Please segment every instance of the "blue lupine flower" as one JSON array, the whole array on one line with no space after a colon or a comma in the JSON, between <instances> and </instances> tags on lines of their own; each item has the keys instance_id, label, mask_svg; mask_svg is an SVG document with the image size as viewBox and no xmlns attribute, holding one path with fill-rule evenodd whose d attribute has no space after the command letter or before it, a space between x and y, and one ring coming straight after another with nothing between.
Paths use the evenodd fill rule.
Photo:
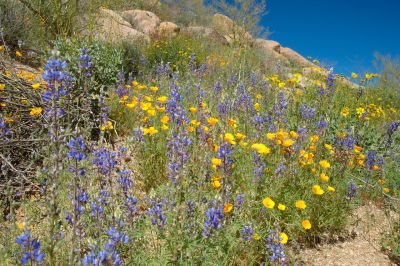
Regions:
<instances>
[{"instance_id":1,"label":"blue lupine flower","mask_svg":"<svg viewBox=\"0 0 400 266\"><path fill-rule=\"evenodd\" d=\"M128 196L125 200L124 205L125 203L125 206L130 213L130 215L131 217L138 212L138 210L136 206L138 202L137 198L136 198L132 196Z\"/></svg>"},{"instance_id":2,"label":"blue lupine flower","mask_svg":"<svg viewBox=\"0 0 400 266\"><path fill-rule=\"evenodd\" d=\"M7 125L1 114L0 115L0 139L2 139L8 137L11 133L7 126Z\"/></svg>"},{"instance_id":3,"label":"blue lupine flower","mask_svg":"<svg viewBox=\"0 0 400 266\"><path fill-rule=\"evenodd\" d=\"M236 99L235 97L233 105L236 111L241 111L248 112L254 114L255 112L253 101L251 95L246 88L242 82L237 88L235 92Z\"/></svg>"},{"instance_id":4,"label":"blue lupine flower","mask_svg":"<svg viewBox=\"0 0 400 266\"><path fill-rule=\"evenodd\" d=\"M380 168L384 163L384 159L382 156L378 156L377 152L372 150L371 150L367 152L367 156L366 160L365 165L368 169L372 170L375 165L379 166Z\"/></svg>"},{"instance_id":5,"label":"blue lupine flower","mask_svg":"<svg viewBox=\"0 0 400 266\"><path fill-rule=\"evenodd\" d=\"M64 71L68 68L67 63L56 59L49 59L44 68L44 73L42 74L42 78L49 84L54 84L54 82L60 83L67 80L69 80L72 78Z\"/></svg>"},{"instance_id":6,"label":"blue lupine flower","mask_svg":"<svg viewBox=\"0 0 400 266\"><path fill-rule=\"evenodd\" d=\"M269 233L268 237L266 237L266 245L269 251L269 258L270 262L274 262L276 261L281 262L284 266L286 263L286 256L284 252L284 245L279 242L283 239L281 239L278 233L278 232L270 230Z\"/></svg>"},{"instance_id":7,"label":"blue lupine flower","mask_svg":"<svg viewBox=\"0 0 400 266\"><path fill-rule=\"evenodd\" d=\"M395 121L391 123L388 128L387 133L388 135L392 135L400 126L400 122L396 121Z\"/></svg>"},{"instance_id":8,"label":"blue lupine flower","mask_svg":"<svg viewBox=\"0 0 400 266\"><path fill-rule=\"evenodd\" d=\"M216 156L216 158L222 159L222 166L220 166L224 169L225 175L226 173L229 177L231 175L230 166L233 162L233 160L231 157L231 156L233 153L233 149L231 144L224 142L219 146Z\"/></svg>"},{"instance_id":9,"label":"blue lupine flower","mask_svg":"<svg viewBox=\"0 0 400 266\"><path fill-rule=\"evenodd\" d=\"M389 126L387 130L387 137L388 135L387 141L387 145L391 145L392 141L392 137L394 133L400 126L400 122L396 121L395 121L393 122L389 125Z\"/></svg>"},{"instance_id":10,"label":"blue lupine flower","mask_svg":"<svg viewBox=\"0 0 400 266\"><path fill-rule=\"evenodd\" d=\"M185 164L190 158L189 148L192 144L192 140L187 136L186 136L184 132L179 132L178 134L174 134L169 140L167 144L167 150L168 148L167 154L169 159L168 170L168 175L172 183L176 184L180 174L184 169Z\"/></svg>"},{"instance_id":11,"label":"blue lupine flower","mask_svg":"<svg viewBox=\"0 0 400 266\"><path fill-rule=\"evenodd\" d=\"M77 139L71 138L70 140L67 144L68 149L69 147L69 152L67 153L67 157L69 158L73 158L78 161L84 160L87 157L84 151L86 147L86 146L82 138L80 136L76 138Z\"/></svg>"},{"instance_id":12,"label":"blue lupine flower","mask_svg":"<svg viewBox=\"0 0 400 266\"><path fill-rule=\"evenodd\" d=\"M93 152L94 158L92 161L93 165L94 165L98 167L98 171L100 174L107 175L111 174L111 173L116 166L117 164L117 159L116 161L117 154L116 152L110 151L104 148L99 148Z\"/></svg>"},{"instance_id":13,"label":"blue lupine flower","mask_svg":"<svg viewBox=\"0 0 400 266\"><path fill-rule=\"evenodd\" d=\"M213 93L214 91L214 95L216 95L220 93L222 89L222 85L220 81L221 80L217 80L214 86Z\"/></svg>"},{"instance_id":14,"label":"blue lupine flower","mask_svg":"<svg viewBox=\"0 0 400 266\"><path fill-rule=\"evenodd\" d=\"M321 120L315 123L316 128L317 127L322 128L326 128L328 126L328 122L324 120Z\"/></svg>"},{"instance_id":15,"label":"blue lupine flower","mask_svg":"<svg viewBox=\"0 0 400 266\"><path fill-rule=\"evenodd\" d=\"M129 240L129 238L127 235L120 231L123 228L121 227L118 231L118 229L114 227L110 227L107 231L107 234L109 238L108 242L104 245L105 249L106 250L110 252L114 251L116 246L120 243L123 244L128 244Z\"/></svg>"},{"instance_id":16,"label":"blue lupine flower","mask_svg":"<svg viewBox=\"0 0 400 266\"><path fill-rule=\"evenodd\" d=\"M336 138L335 141L335 146L339 148L341 148L345 150L349 150L353 149L356 143L356 141L350 134L342 138Z\"/></svg>"},{"instance_id":17,"label":"blue lupine flower","mask_svg":"<svg viewBox=\"0 0 400 266\"><path fill-rule=\"evenodd\" d=\"M235 205L234 203L235 207L239 208L243 205L245 200L244 197L245 199L245 194L239 194L236 196Z\"/></svg>"},{"instance_id":18,"label":"blue lupine flower","mask_svg":"<svg viewBox=\"0 0 400 266\"><path fill-rule=\"evenodd\" d=\"M92 76L92 74L90 70L92 69L93 65L91 61L91 59L86 48L81 50L81 55L79 59L79 67L84 73L86 77L88 77Z\"/></svg>"},{"instance_id":19,"label":"blue lupine flower","mask_svg":"<svg viewBox=\"0 0 400 266\"><path fill-rule=\"evenodd\" d=\"M207 209L205 214L206 216L206 220L203 227L202 236L205 237L213 236L215 231L216 230L222 227L222 221L224 217L223 213L222 208L213 208L215 207Z\"/></svg>"},{"instance_id":20,"label":"blue lupine flower","mask_svg":"<svg viewBox=\"0 0 400 266\"><path fill-rule=\"evenodd\" d=\"M326 86L326 91L327 91L329 96L332 96L335 90L335 85L334 83L335 79L335 75L333 69L330 69L330 70L327 77L325 82Z\"/></svg>"},{"instance_id":21,"label":"blue lupine flower","mask_svg":"<svg viewBox=\"0 0 400 266\"><path fill-rule=\"evenodd\" d=\"M126 170L122 170L119 172L118 173L119 179L118 177L117 181L120 185L123 191L123 192L127 192L129 188L133 187L132 186L132 181L130 177L132 171L124 169Z\"/></svg>"},{"instance_id":22,"label":"blue lupine flower","mask_svg":"<svg viewBox=\"0 0 400 266\"><path fill-rule=\"evenodd\" d=\"M225 99L218 104L218 111L220 115L228 115L230 113L231 105L231 101L229 97L226 97Z\"/></svg>"},{"instance_id":23,"label":"blue lupine flower","mask_svg":"<svg viewBox=\"0 0 400 266\"><path fill-rule=\"evenodd\" d=\"M243 239L247 241L251 240L254 233L254 230L249 226L245 226L241 232L242 236Z\"/></svg>"},{"instance_id":24,"label":"blue lupine flower","mask_svg":"<svg viewBox=\"0 0 400 266\"><path fill-rule=\"evenodd\" d=\"M166 222L166 217L164 213L163 208L166 202L158 199L156 200L151 200L150 202L152 206L152 207L148 209L147 215L151 217L151 220L153 225L157 225L161 227L165 226Z\"/></svg>"},{"instance_id":25,"label":"blue lupine flower","mask_svg":"<svg viewBox=\"0 0 400 266\"><path fill-rule=\"evenodd\" d=\"M276 117L281 117L284 113L288 106L288 102L283 91L280 91L278 94L277 104L276 102L273 108L274 113Z\"/></svg>"},{"instance_id":26,"label":"blue lupine flower","mask_svg":"<svg viewBox=\"0 0 400 266\"><path fill-rule=\"evenodd\" d=\"M355 197L356 197L357 193L357 186L352 182L351 181L348 185L347 190L347 198L350 200Z\"/></svg>"},{"instance_id":27,"label":"blue lupine flower","mask_svg":"<svg viewBox=\"0 0 400 266\"><path fill-rule=\"evenodd\" d=\"M300 110L301 115L303 119L312 119L315 115L315 113L316 109L306 105L301 105Z\"/></svg>"},{"instance_id":28,"label":"blue lupine flower","mask_svg":"<svg viewBox=\"0 0 400 266\"><path fill-rule=\"evenodd\" d=\"M286 168L286 166L282 163L281 162L275 170L274 173L277 174L282 173Z\"/></svg>"},{"instance_id":29,"label":"blue lupine flower","mask_svg":"<svg viewBox=\"0 0 400 266\"><path fill-rule=\"evenodd\" d=\"M171 119L171 121L177 125L181 125L185 123L189 123L189 119L187 117L187 113L185 109L181 104L182 99L183 101L183 97L179 92L180 88L176 85L174 81L172 81L171 84L172 89L170 95L170 96L166 104L166 110L168 113Z\"/></svg>"},{"instance_id":30,"label":"blue lupine flower","mask_svg":"<svg viewBox=\"0 0 400 266\"><path fill-rule=\"evenodd\" d=\"M44 68L44 72L42 75L43 79L46 81L48 89L44 93L42 97L43 101L48 101L52 100L58 101L61 96L66 96L67 92L70 82L73 79L66 73L67 65L65 62L54 59L49 59L47 63Z\"/></svg>"},{"instance_id":31,"label":"blue lupine flower","mask_svg":"<svg viewBox=\"0 0 400 266\"><path fill-rule=\"evenodd\" d=\"M253 182L255 182L259 181L262 176L263 176L265 167L266 167L266 164L261 155L257 153L253 152L252 151L254 167L253 172L255 176L255 177L253 180Z\"/></svg>"},{"instance_id":32,"label":"blue lupine flower","mask_svg":"<svg viewBox=\"0 0 400 266\"><path fill-rule=\"evenodd\" d=\"M90 251L82 260L82 264L85 266L93 265L94 266L106 265L107 261L107 252L103 250L97 252L93 251Z\"/></svg>"},{"instance_id":33,"label":"blue lupine flower","mask_svg":"<svg viewBox=\"0 0 400 266\"><path fill-rule=\"evenodd\" d=\"M40 242L36 239L32 239L31 237L30 230L28 229L21 235L16 238L16 242L20 247L22 250L22 256L20 260L21 264L26 265L29 261L33 262L42 263L43 261L44 255L45 254L40 252Z\"/></svg>"}]
</instances>

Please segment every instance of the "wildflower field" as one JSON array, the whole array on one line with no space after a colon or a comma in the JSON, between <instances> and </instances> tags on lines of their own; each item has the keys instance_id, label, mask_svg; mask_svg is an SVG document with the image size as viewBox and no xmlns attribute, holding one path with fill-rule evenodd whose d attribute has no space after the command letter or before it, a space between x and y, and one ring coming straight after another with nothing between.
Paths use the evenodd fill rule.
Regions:
<instances>
[{"instance_id":1,"label":"wildflower field","mask_svg":"<svg viewBox=\"0 0 400 266\"><path fill-rule=\"evenodd\" d=\"M1 158L0 231L0 265L292 265L300 263L297 256L299 250L330 242L338 236L348 238L351 234L346 230L355 209L370 201L387 213L399 211L400 185L400 97L398 88L383 87L380 73L354 73L347 80L317 63L306 71L298 65L285 66L275 59L263 56L259 50L250 46L224 46L199 38L178 37L127 48L79 38L58 38L43 56L43 63L29 70L22 70L9 62L23 62L28 55L24 50L0 45L0 154ZM382 247L395 257L400 255L398 221L382 238Z\"/></svg>"}]
</instances>

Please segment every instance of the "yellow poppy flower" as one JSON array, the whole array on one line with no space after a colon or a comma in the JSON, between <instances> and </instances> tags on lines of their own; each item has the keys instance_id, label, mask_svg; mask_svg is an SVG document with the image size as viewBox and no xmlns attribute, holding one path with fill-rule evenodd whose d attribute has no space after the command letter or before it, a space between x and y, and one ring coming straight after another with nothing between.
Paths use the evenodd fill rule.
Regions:
<instances>
[{"instance_id":1,"label":"yellow poppy flower","mask_svg":"<svg viewBox=\"0 0 400 266\"><path fill-rule=\"evenodd\" d=\"M147 110L148 115L151 116L155 116L156 114L156 110L154 109L149 109L151 110Z\"/></svg>"},{"instance_id":2,"label":"yellow poppy flower","mask_svg":"<svg viewBox=\"0 0 400 266\"><path fill-rule=\"evenodd\" d=\"M319 196L324 194L324 190L318 185L313 185L312 190L312 191L314 195L318 195Z\"/></svg>"},{"instance_id":3,"label":"yellow poppy flower","mask_svg":"<svg viewBox=\"0 0 400 266\"><path fill-rule=\"evenodd\" d=\"M153 127L149 127L147 128L143 128L143 135L150 135L150 136L154 135L158 133L158 130Z\"/></svg>"},{"instance_id":4,"label":"yellow poppy flower","mask_svg":"<svg viewBox=\"0 0 400 266\"><path fill-rule=\"evenodd\" d=\"M305 209L307 206L305 201L303 200L297 200L295 203L295 207L299 209Z\"/></svg>"},{"instance_id":5,"label":"yellow poppy flower","mask_svg":"<svg viewBox=\"0 0 400 266\"><path fill-rule=\"evenodd\" d=\"M280 240L279 243L282 244L286 244L288 241L288 237L286 233L282 232L281 234L280 232L279 238L280 236Z\"/></svg>"},{"instance_id":6,"label":"yellow poppy flower","mask_svg":"<svg viewBox=\"0 0 400 266\"><path fill-rule=\"evenodd\" d=\"M164 116L160 119L160 121L163 125L164 124L168 124L170 120L169 116L166 115Z\"/></svg>"},{"instance_id":7,"label":"yellow poppy flower","mask_svg":"<svg viewBox=\"0 0 400 266\"><path fill-rule=\"evenodd\" d=\"M211 117L207 119L207 122L210 126L214 126L219 120L216 118Z\"/></svg>"},{"instance_id":8,"label":"yellow poppy flower","mask_svg":"<svg viewBox=\"0 0 400 266\"><path fill-rule=\"evenodd\" d=\"M226 133L224 136L224 141L232 145L235 145L236 144L235 140L235 136L234 138L233 134L229 133Z\"/></svg>"},{"instance_id":9,"label":"yellow poppy flower","mask_svg":"<svg viewBox=\"0 0 400 266\"><path fill-rule=\"evenodd\" d=\"M297 139L299 136L299 134L294 131L290 131L290 133L289 133L292 138Z\"/></svg>"},{"instance_id":10,"label":"yellow poppy flower","mask_svg":"<svg viewBox=\"0 0 400 266\"><path fill-rule=\"evenodd\" d=\"M348 107L344 107L341 111L341 115L344 117L347 117L350 113L350 109Z\"/></svg>"},{"instance_id":11,"label":"yellow poppy flower","mask_svg":"<svg viewBox=\"0 0 400 266\"><path fill-rule=\"evenodd\" d=\"M39 83L34 83L36 84L32 84L31 87L36 90L40 88L41 84Z\"/></svg>"},{"instance_id":12,"label":"yellow poppy flower","mask_svg":"<svg viewBox=\"0 0 400 266\"><path fill-rule=\"evenodd\" d=\"M319 165L323 168L327 169L330 168L331 165L330 164L327 160L321 160L319 163Z\"/></svg>"},{"instance_id":13,"label":"yellow poppy flower","mask_svg":"<svg viewBox=\"0 0 400 266\"><path fill-rule=\"evenodd\" d=\"M42 108L40 107L34 107L30 109L30 111L29 115L32 116L37 116L41 114L42 112Z\"/></svg>"},{"instance_id":14,"label":"yellow poppy flower","mask_svg":"<svg viewBox=\"0 0 400 266\"><path fill-rule=\"evenodd\" d=\"M335 188L334 187L328 186L327 189L329 192L335 192Z\"/></svg>"},{"instance_id":15,"label":"yellow poppy flower","mask_svg":"<svg viewBox=\"0 0 400 266\"><path fill-rule=\"evenodd\" d=\"M321 181L328 182L330 178L329 177L329 176L324 173L321 173L320 176L319 175Z\"/></svg>"},{"instance_id":16,"label":"yellow poppy flower","mask_svg":"<svg viewBox=\"0 0 400 266\"><path fill-rule=\"evenodd\" d=\"M258 234L257 233L253 234L252 238L255 240L260 240L261 238L262 237Z\"/></svg>"},{"instance_id":17,"label":"yellow poppy flower","mask_svg":"<svg viewBox=\"0 0 400 266\"><path fill-rule=\"evenodd\" d=\"M231 203L227 203L224 205L223 212L226 213L227 213L231 212L233 208L233 204Z\"/></svg>"},{"instance_id":18,"label":"yellow poppy flower","mask_svg":"<svg viewBox=\"0 0 400 266\"><path fill-rule=\"evenodd\" d=\"M295 142L295 141L291 139L287 139L282 142L282 146L287 147L291 147Z\"/></svg>"},{"instance_id":19,"label":"yellow poppy flower","mask_svg":"<svg viewBox=\"0 0 400 266\"><path fill-rule=\"evenodd\" d=\"M237 139L238 140L240 140L238 141L245 139L243 138L247 138L245 137L247 136L241 133L236 133L235 136Z\"/></svg>"},{"instance_id":20,"label":"yellow poppy flower","mask_svg":"<svg viewBox=\"0 0 400 266\"><path fill-rule=\"evenodd\" d=\"M218 158L212 158L211 161L212 167L215 169L219 166L223 165L222 164L222 160Z\"/></svg>"},{"instance_id":21,"label":"yellow poppy flower","mask_svg":"<svg viewBox=\"0 0 400 266\"><path fill-rule=\"evenodd\" d=\"M302 224L302 227L306 230L312 229L311 228L312 226L310 221L307 219L305 220L303 220L301 224Z\"/></svg>"},{"instance_id":22,"label":"yellow poppy flower","mask_svg":"<svg viewBox=\"0 0 400 266\"><path fill-rule=\"evenodd\" d=\"M266 135L268 140L274 140L276 137L276 133L267 133L267 135Z\"/></svg>"},{"instance_id":23,"label":"yellow poppy flower","mask_svg":"<svg viewBox=\"0 0 400 266\"><path fill-rule=\"evenodd\" d=\"M111 121L107 121L104 125L102 125L100 129L102 130L100 131L111 130L114 128L112 123Z\"/></svg>"},{"instance_id":24,"label":"yellow poppy flower","mask_svg":"<svg viewBox=\"0 0 400 266\"><path fill-rule=\"evenodd\" d=\"M160 89L159 88L155 86L151 86L153 87L150 87L150 89L152 92L156 92Z\"/></svg>"},{"instance_id":25,"label":"yellow poppy flower","mask_svg":"<svg viewBox=\"0 0 400 266\"><path fill-rule=\"evenodd\" d=\"M275 203L271 198L267 197L265 198L264 198L262 202L265 207L271 209L273 209L275 205Z\"/></svg>"},{"instance_id":26,"label":"yellow poppy flower","mask_svg":"<svg viewBox=\"0 0 400 266\"><path fill-rule=\"evenodd\" d=\"M161 96L157 98L157 102L158 100L159 102L164 104L165 103L167 102L168 98L165 96Z\"/></svg>"},{"instance_id":27,"label":"yellow poppy flower","mask_svg":"<svg viewBox=\"0 0 400 266\"><path fill-rule=\"evenodd\" d=\"M265 145L260 143L256 143L251 145L251 149L256 151L257 153L261 154L266 155L270 153L270 148L269 148Z\"/></svg>"},{"instance_id":28,"label":"yellow poppy flower","mask_svg":"<svg viewBox=\"0 0 400 266\"><path fill-rule=\"evenodd\" d=\"M282 211L285 211L286 210L286 206L283 204L279 203L277 208Z\"/></svg>"}]
</instances>

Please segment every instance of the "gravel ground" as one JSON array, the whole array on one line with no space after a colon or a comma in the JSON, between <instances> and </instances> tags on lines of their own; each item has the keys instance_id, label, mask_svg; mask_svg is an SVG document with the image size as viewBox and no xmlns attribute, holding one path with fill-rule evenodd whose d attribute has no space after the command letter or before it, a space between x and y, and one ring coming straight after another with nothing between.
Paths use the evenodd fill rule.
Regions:
<instances>
[{"instance_id":1,"label":"gravel ground","mask_svg":"<svg viewBox=\"0 0 400 266\"><path fill-rule=\"evenodd\" d=\"M317 249L307 249L300 252L300 260L304 262L305 265L336 265L344 266L349 265L356 266L395 265L381 250L379 241L381 236L390 230L390 221L395 217L388 218L383 211L378 208L373 204L369 204L361 207L355 212L353 225L349 227L350 232L353 231L358 235L353 239L339 243L324 245Z\"/></svg>"}]
</instances>

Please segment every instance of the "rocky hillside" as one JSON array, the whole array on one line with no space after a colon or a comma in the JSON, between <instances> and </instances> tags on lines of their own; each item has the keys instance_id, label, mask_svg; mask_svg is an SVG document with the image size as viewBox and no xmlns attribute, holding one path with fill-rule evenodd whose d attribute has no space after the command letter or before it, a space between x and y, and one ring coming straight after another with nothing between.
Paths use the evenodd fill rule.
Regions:
<instances>
[{"instance_id":1,"label":"rocky hillside","mask_svg":"<svg viewBox=\"0 0 400 266\"><path fill-rule=\"evenodd\" d=\"M303 67L315 67L317 66L295 51L287 47L283 47L277 41L254 38L251 34L240 27L232 20L227 16L218 13L213 15L210 27L197 26L181 27L172 22L167 21L163 21L155 14L149 11L141 10L128 10L118 13L109 9L101 8L96 19L95 25L92 30L96 38L100 40L116 43L127 42L149 42L155 38L171 38L181 34L183 35L204 37L221 44L228 45L233 45L237 43L244 45L248 45L260 48L285 64L293 63Z\"/></svg>"}]
</instances>

